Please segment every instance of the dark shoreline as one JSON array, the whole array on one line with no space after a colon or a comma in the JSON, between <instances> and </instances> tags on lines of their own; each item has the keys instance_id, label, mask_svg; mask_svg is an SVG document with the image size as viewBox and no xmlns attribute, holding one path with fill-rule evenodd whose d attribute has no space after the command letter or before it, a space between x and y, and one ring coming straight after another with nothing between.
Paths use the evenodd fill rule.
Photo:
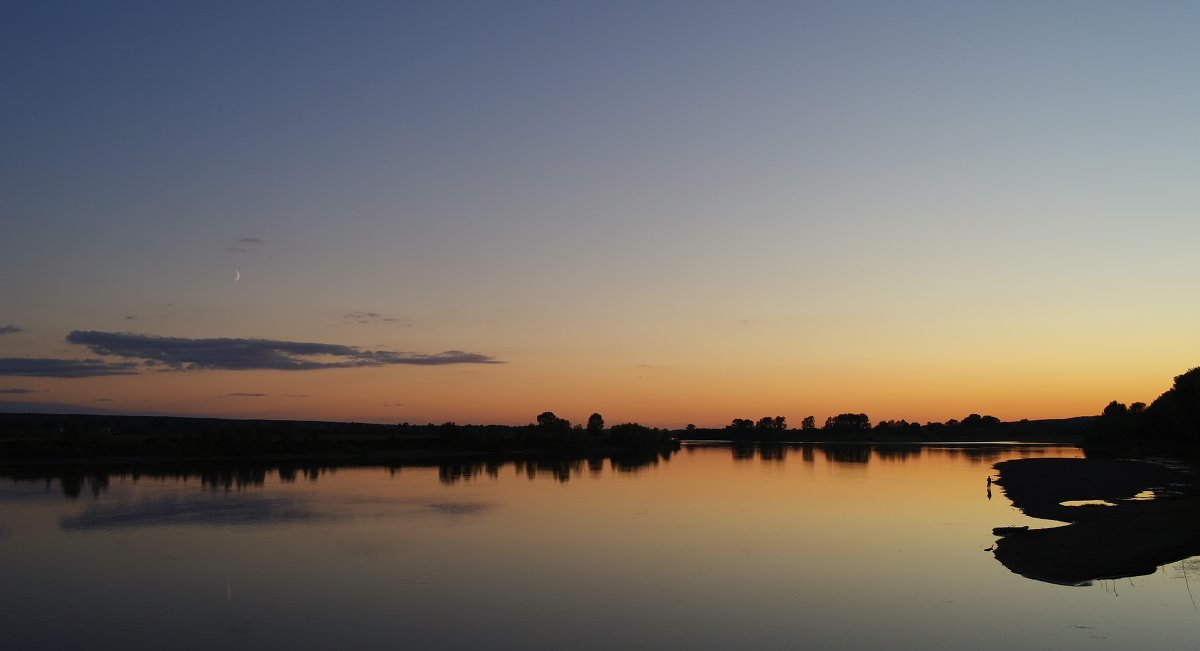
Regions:
<instances>
[{"instance_id":1,"label":"dark shoreline","mask_svg":"<svg viewBox=\"0 0 1200 651\"><path fill-rule=\"evenodd\" d=\"M1042 458L1004 461L995 465L1000 477L997 482L1017 508L1030 517L1065 522L1069 524L1011 533L999 539L993 552L998 560L1015 573L1041 581L1064 585L1087 585L1090 581L1152 574L1160 566L1200 554L1200 495L1197 491L1195 470L1176 464L1135 460ZM1115 505L1061 506L1062 501L1102 500ZM1155 499L1133 499L1144 491L1155 491Z\"/></svg>"}]
</instances>

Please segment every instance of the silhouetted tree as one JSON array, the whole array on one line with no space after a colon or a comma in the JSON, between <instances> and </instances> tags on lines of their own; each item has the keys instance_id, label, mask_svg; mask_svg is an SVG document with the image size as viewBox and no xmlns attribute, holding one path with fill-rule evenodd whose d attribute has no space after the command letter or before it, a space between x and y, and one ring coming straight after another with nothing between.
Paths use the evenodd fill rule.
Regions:
<instances>
[{"instance_id":1,"label":"silhouetted tree","mask_svg":"<svg viewBox=\"0 0 1200 651\"><path fill-rule=\"evenodd\" d=\"M755 425L756 428L760 430L777 430L781 431L786 429L786 420L784 416L768 417L766 416L759 419Z\"/></svg>"},{"instance_id":2,"label":"silhouetted tree","mask_svg":"<svg viewBox=\"0 0 1200 651\"><path fill-rule=\"evenodd\" d=\"M672 436L668 431L654 429L635 423L625 423L612 426L609 431L612 442L617 444L637 446L654 446L672 440Z\"/></svg>"},{"instance_id":3,"label":"silhouetted tree","mask_svg":"<svg viewBox=\"0 0 1200 651\"><path fill-rule=\"evenodd\" d=\"M976 427L993 426L1000 423L999 419L991 415L981 416L976 413L972 413L957 424L963 427Z\"/></svg>"},{"instance_id":4,"label":"silhouetted tree","mask_svg":"<svg viewBox=\"0 0 1200 651\"><path fill-rule=\"evenodd\" d=\"M1200 445L1200 368L1193 368L1187 372L1175 377L1173 386L1151 403L1145 412L1150 419L1153 427L1162 429L1170 438L1183 441L1188 441L1193 445Z\"/></svg>"},{"instance_id":5,"label":"silhouetted tree","mask_svg":"<svg viewBox=\"0 0 1200 651\"><path fill-rule=\"evenodd\" d=\"M1175 377L1173 386L1148 405L1136 403L1129 407L1114 400L1106 406L1093 429L1085 438L1084 445L1094 447L1135 448L1185 454L1200 454L1200 367Z\"/></svg>"},{"instance_id":6,"label":"silhouetted tree","mask_svg":"<svg viewBox=\"0 0 1200 651\"><path fill-rule=\"evenodd\" d=\"M537 416L537 426L533 428L533 438L538 444L553 447L565 447L581 445L583 441L583 428L573 430L569 421L558 417L552 412L547 411Z\"/></svg>"},{"instance_id":7,"label":"silhouetted tree","mask_svg":"<svg viewBox=\"0 0 1200 651\"><path fill-rule=\"evenodd\" d=\"M598 413L593 413L589 418L587 424L587 431L592 434L599 434L603 430L604 424L602 416Z\"/></svg>"},{"instance_id":8,"label":"silhouetted tree","mask_svg":"<svg viewBox=\"0 0 1200 651\"><path fill-rule=\"evenodd\" d=\"M810 415L803 418L801 422L801 429L807 431L816 430L815 417Z\"/></svg>"},{"instance_id":9,"label":"silhouetted tree","mask_svg":"<svg viewBox=\"0 0 1200 651\"><path fill-rule=\"evenodd\" d=\"M866 414L843 413L836 416L827 417L823 430L830 432L851 433L868 431L871 426L869 418Z\"/></svg>"},{"instance_id":10,"label":"silhouetted tree","mask_svg":"<svg viewBox=\"0 0 1200 651\"><path fill-rule=\"evenodd\" d=\"M899 435L912 434L920 431L921 427L918 423L910 423L902 419L900 420L884 420L880 421L876 424L874 429L882 434L895 436Z\"/></svg>"},{"instance_id":11,"label":"silhouetted tree","mask_svg":"<svg viewBox=\"0 0 1200 651\"><path fill-rule=\"evenodd\" d=\"M539 426L548 429L569 429L570 425L569 420L558 418L553 412L547 411L537 415L537 422Z\"/></svg>"},{"instance_id":12,"label":"silhouetted tree","mask_svg":"<svg viewBox=\"0 0 1200 651\"><path fill-rule=\"evenodd\" d=\"M1126 416L1129 411L1126 405L1115 400L1107 405L1102 412L1102 416L1106 418L1122 418Z\"/></svg>"}]
</instances>

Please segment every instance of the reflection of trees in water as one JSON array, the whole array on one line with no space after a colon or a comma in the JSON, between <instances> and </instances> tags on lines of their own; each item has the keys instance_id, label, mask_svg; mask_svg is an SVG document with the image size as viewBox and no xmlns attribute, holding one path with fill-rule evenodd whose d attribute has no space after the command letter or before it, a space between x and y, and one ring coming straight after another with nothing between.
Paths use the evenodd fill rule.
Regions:
<instances>
[{"instance_id":1,"label":"reflection of trees in water","mask_svg":"<svg viewBox=\"0 0 1200 651\"><path fill-rule=\"evenodd\" d=\"M501 465L500 463L491 461L480 463L473 463L451 462L440 464L438 468L440 482L447 484L452 484L462 480L470 480L485 475L490 478L494 479L498 477ZM394 467L394 471L398 472L400 467Z\"/></svg>"},{"instance_id":2,"label":"reflection of trees in water","mask_svg":"<svg viewBox=\"0 0 1200 651\"><path fill-rule=\"evenodd\" d=\"M43 481L49 486L57 480L63 496L74 499L81 496L85 489L95 497L107 491L113 477L124 478L136 482L144 477L156 480L174 480L180 482L198 481L203 489L228 492L263 486L271 475L277 475L282 483L294 483L299 476L315 482L323 474L335 472L336 467L331 465L286 463L276 464L256 464L220 465L213 464L160 467L80 467L7 470L2 474L16 481Z\"/></svg>"},{"instance_id":3,"label":"reflection of trees in water","mask_svg":"<svg viewBox=\"0 0 1200 651\"><path fill-rule=\"evenodd\" d=\"M760 460L764 462L781 462L785 460L787 451L787 446L776 443L765 442L758 445L758 452Z\"/></svg>"},{"instance_id":4,"label":"reflection of trees in water","mask_svg":"<svg viewBox=\"0 0 1200 651\"><path fill-rule=\"evenodd\" d=\"M109 485L109 477L105 474L72 474L63 475L59 480L60 486L65 497L78 498L81 494L85 483L92 495L97 496L106 491ZM47 479L47 485L51 481Z\"/></svg>"},{"instance_id":5,"label":"reflection of trees in water","mask_svg":"<svg viewBox=\"0 0 1200 651\"><path fill-rule=\"evenodd\" d=\"M64 496L73 499L80 497L86 491L97 497L107 490L113 477L136 482L143 477L161 481L198 482L205 489L225 492L261 487L274 475L281 483L290 484L302 478L312 482L341 468L380 468L392 475L398 474L405 468L437 468L441 483L450 484L482 477L497 478L505 466L512 466L518 474L532 479L545 475L563 483L583 473L600 474L608 466L613 472L633 473L669 460L675 450L635 448L617 452L540 456L517 460L494 458L476 461L455 460L435 464L431 462L382 465L287 461L227 464L209 463L141 465L57 466L0 469L0 476L17 481L44 482L48 488L57 482Z\"/></svg>"},{"instance_id":6,"label":"reflection of trees in water","mask_svg":"<svg viewBox=\"0 0 1200 651\"><path fill-rule=\"evenodd\" d=\"M786 459L788 445L784 443L767 441L736 441L730 444L730 448L733 460L739 462L753 461L756 457L760 462L780 462Z\"/></svg>"},{"instance_id":7,"label":"reflection of trees in water","mask_svg":"<svg viewBox=\"0 0 1200 651\"><path fill-rule=\"evenodd\" d=\"M898 461L902 462L911 459L919 458L923 452L922 446L910 444L876 444L872 446L876 457L881 461Z\"/></svg>"},{"instance_id":8,"label":"reflection of trees in water","mask_svg":"<svg viewBox=\"0 0 1200 651\"><path fill-rule=\"evenodd\" d=\"M883 461L902 461L918 458L924 453L924 447L916 444L814 443L786 443L766 441L735 441L727 445L734 461L741 462L757 460L766 463L778 463L786 460L791 450L798 449L803 463L815 463L817 450L821 452L828 463L860 466L869 463L873 455Z\"/></svg>"},{"instance_id":9,"label":"reflection of trees in water","mask_svg":"<svg viewBox=\"0 0 1200 651\"><path fill-rule=\"evenodd\" d=\"M17 468L0 471L0 476L17 481L44 482L48 488L57 482L64 496L73 499L80 497L86 491L96 496L106 492L113 478L127 479L135 482L144 477L159 481L198 482L204 489L226 492L261 487L274 475L281 483L290 484L302 478L312 482L341 468L380 468L394 476L408 467L430 468L432 463L374 465L287 461L270 463L208 464L141 466L129 465ZM633 473L669 460L674 450L632 449L614 453L567 456L546 456L517 460L490 459L478 461L450 461L436 464L439 480L446 485L483 477L497 478L505 466L511 465L518 474L532 479L545 475L563 483L583 473L600 474L608 465L614 473Z\"/></svg>"},{"instance_id":10,"label":"reflection of trees in water","mask_svg":"<svg viewBox=\"0 0 1200 651\"><path fill-rule=\"evenodd\" d=\"M962 445L931 448L930 453L943 455L953 459L962 458L975 463L993 463L1015 453L1024 458L1037 457L1061 454L1060 447L1051 445Z\"/></svg>"},{"instance_id":11,"label":"reflection of trees in water","mask_svg":"<svg viewBox=\"0 0 1200 651\"><path fill-rule=\"evenodd\" d=\"M869 463L871 454L871 445L851 444L840 445L838 444L821 446L827 461L839 464L850 464L859 465Z\"/></svg>"},{"instance_id":12,"label":"reflection of trees in water","mask_svg":"<svg viewBox=\"0 0 1200 651\"><path fill-rule=\"evenodd\" d=\"M569 456L545 457L499 462L462 462L451 464L440 464L439 469L439 478L443 483L452 484L462 481L468 481L484 473L493 478L497 477L503 466L511 464L517 474L532 480L544 475L563 483L586 472L595 475L603 472L606 465L615 473L633 473L669 460L673 453L670 449L662 450L634 449L602 455L591 454L585 457Z\"/></svg>"},{"instance_id":13,"label":"reflection of trees in water","mask_svg":"<svg viewBox=\"0 0 1200 651\"><path fill-rule=\"evenodd\" d=\"M518 474L525 474L529 480L535 479L540 475L547 475L562 483L569 481L574 474L582 474L584 466L584 459L551 459L526 460L514 462Z\"/></svg>"},{"instance_id":14,"label":"reflection of trees in water","mask_svg":"<svg viewBox=\"0 0 1200 651\"><path fill-rule=\"evenodd\" d=\"M991 463L1002 459L1007 453L1023 449L1012 446L997 447L993 446L964 446L962 447L938 447L930 450L931 455L939 455L953 459L965 459L973 463Z\"/></svg>"},{"instance_id":15,"label":"reflection of trees in water","mask_svg":"<svg viewBox=\"0 0 1200 651\"><path fill-rule=\"evenodd\" d=\"M996 448L986 447L971 447L964 448L962 456L973 462L980 463L986 462L989 463L997 461L1002 458L1004 451Z\"/></svg>"},{"instance_id":16,"label":"reflection of trees in water","mask_svg":"<svg viewBox=\"0 0 1200 651\"><path fill-rule=\"evenodd\" d=\"M659 451L649 449L632 449L615 453L610 456L611 463L613 470L623 473L633 473L648 467L657 466L660 460L664 462L669 461L675 450L667 449Z\"/></svg>"},{"instance_id":17,"label":"reflection of trees in water","mask_svg":"<svg viewBox=\"0 0 1200 651\"><path fill-rule=\"evenodd\" d=\"M754 442L738 441L731 444L732 459L736 461L749 461L753 460L755 456L756 446Z\"/></svg>"}]
</instances>

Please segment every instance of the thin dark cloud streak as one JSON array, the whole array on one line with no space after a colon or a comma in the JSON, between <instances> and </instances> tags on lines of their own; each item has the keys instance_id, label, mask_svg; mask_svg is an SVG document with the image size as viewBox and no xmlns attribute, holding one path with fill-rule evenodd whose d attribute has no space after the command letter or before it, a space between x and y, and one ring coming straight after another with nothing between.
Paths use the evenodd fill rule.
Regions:
<instances>
[{"instance_id":1,"label":"thin dark cloud streak","mask_svg":"<svg viewBox=\"0 0 1200 651\"><path fill-rule=\"evenodd\" d=\"M264 245L265 241L259 238L253 237L244 237L239 239L239 242L246 244L260 245Z\"/></svg>"},{"instance_id":2,"label":"thin dark cloud streak","mask_svg":"<svg viewBox=\"0 0 1200 651\"><path fill-rule=\"evenodd\" d=\"M0 327L0 335L10 334L14 334L25 330L21 327L13 325L5 325Z\"/></svg>"},{"instance_id":3,"label":"thin dark cloud streak","mask_svg":"<svg viewBox=\"0 0 1200 651\"><path fill-rule=\"evenodd\" d=\"M169 370L310 370L398 365L432 366L456 364L498 364L503 362L485 354L454 350L431 354L409 352L371 351L345 345L260 339L211 338L199 339L168 337L130 333L115 333L92 331L72 331L67 338L67 342L85 346L94 354L140 360L148 367Z\"/></svg>"},{"instance_id":4,"label":"thin dark cloud streak","mask_svg":"<svg viewBox=\"0 0 1200 651\"><path fill-rule=\"evenodd\" d=\"M369 311L357 311L348 313L343 315L343 320L355 322L359 324L390 323L400 323L398 318L387 316L377 312Z\"/></svg>"},{"instance_id":5,"label":"thin dark cloud streak","mask_svg":"<svg viewBox=\"0 0 1200 651\"><path fill-rule=\"evenodd\" d=\"M0 358L0 376L44 377L61 378L76 378L105 376L132 375L138 373L137 362L110 362L99 359L83 359L79 360L35 358Z\"/></svg>"},{"instance_id":6,"label":"thin dark cloud streak","mask_svg":"<svg viewBox=\"0 0 1200 651\"><path fill-rule=\"evenodd\" d=\"M13 395L35 393L38 391L26 388L14 387L12 388L0 388L0 394L7 395Z\"/></svg>"}]
</instances>

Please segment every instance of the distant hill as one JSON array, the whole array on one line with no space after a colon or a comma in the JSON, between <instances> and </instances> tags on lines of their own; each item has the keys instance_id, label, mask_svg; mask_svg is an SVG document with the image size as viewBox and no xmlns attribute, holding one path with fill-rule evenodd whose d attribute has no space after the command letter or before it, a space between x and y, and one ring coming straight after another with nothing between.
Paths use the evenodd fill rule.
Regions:
<instances>
[{"instance_id":1,"label":"distant hill","mask_svg":"<svg viewBox=\"0 0 1200 651\"><path fill-rule=\"evenodd\" d=\"M180 416L189 417L185 414L169 414L160 412L120 410L95 406L53 402L0 400L0 413L56 414L61 415L73 414L84 415L114 415L137 416Z\"/></svg>"}]
</instances>

